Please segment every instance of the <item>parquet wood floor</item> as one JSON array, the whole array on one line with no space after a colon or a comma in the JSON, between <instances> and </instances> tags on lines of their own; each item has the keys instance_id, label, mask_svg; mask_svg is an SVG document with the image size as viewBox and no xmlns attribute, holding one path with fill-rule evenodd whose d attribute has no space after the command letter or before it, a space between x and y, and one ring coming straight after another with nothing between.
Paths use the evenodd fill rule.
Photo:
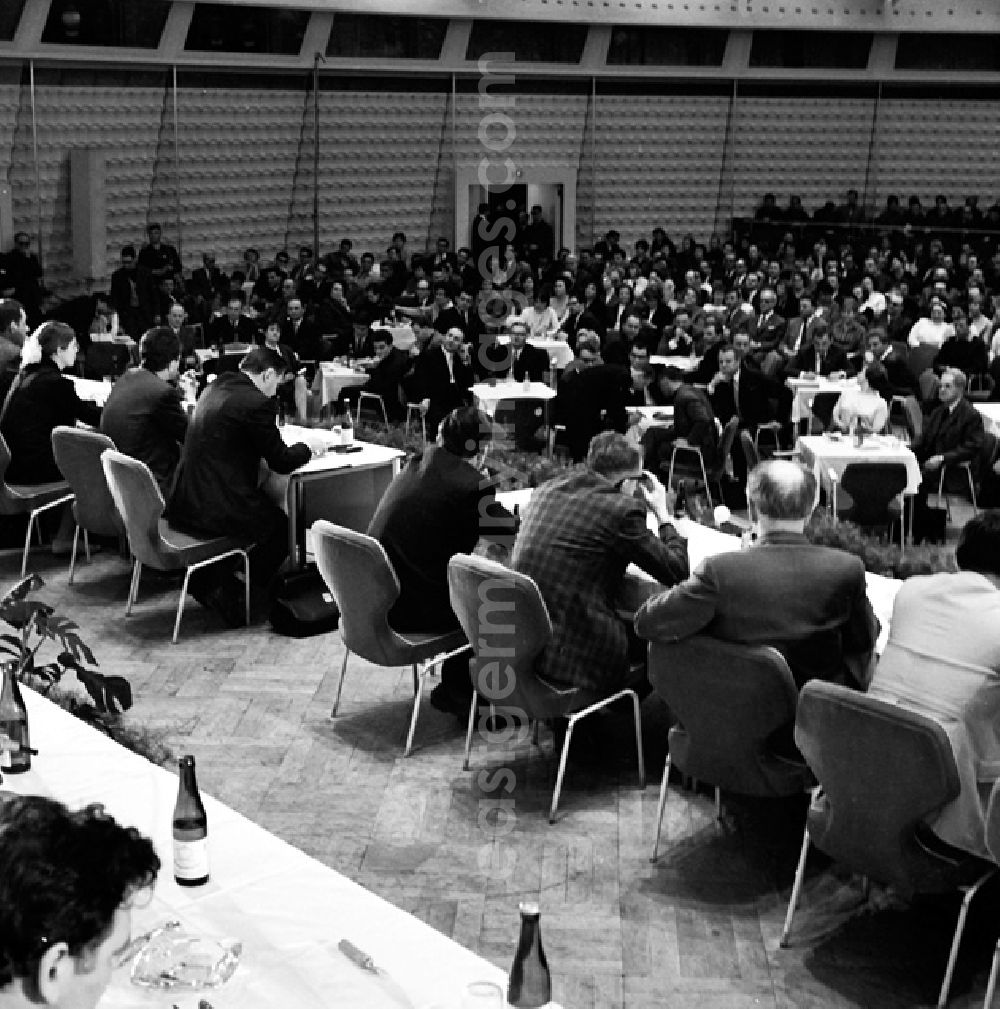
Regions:
<instances>
[{"instance_id":1,"label":"parquet wood floor","mask_svg":"<svg viewBox=\"0 0 1000 1009\"><path fill-rule=\"evenodd\" d=\"M525 742L507 748L477 744L471 771L461 770L463 734L458 722L424 705L417 731L417 749L408 760L401 755L412 693L408 671L375 669L354 656L349 665L339 718L328 717L343 649L338 633L300 641L274 636L265 625L232 631L191 601L176 647L169 642L176 591L144 583L136 613L123 617L129 575L124 560L104 553L79 569L75 586L68 587L65 561L37 551L31 564L48 582L40 594L80 623L104 670L128 676L137 697L132 718L164 729L175 752L196 754L203 788L281 837L505 968L509 965L518 931L518 900L539 899L543 910L543 934L558 999L567 1009L598 1009L697 1006L707 1009L830 1009L932 1005L942 973L956 901L857 913L860 885L817 859L810 874L791 949L781 950L778 940L801 835L804 803L727 801L724 824L716 823L711 795L670 788L660 861L648 862L665 749L666 714L654 696L643 707L649 784L638 791L628 719L609 716L571 758L557 825L546 818L556 761ZM958 966L952 1006L980 1006L1000 917L997 888L980 896ZM0 557L0 584L14 580L18 562L11 552ZM510 794L498 785L500 767L510 771Z\"/></svg>"}]
</instances>

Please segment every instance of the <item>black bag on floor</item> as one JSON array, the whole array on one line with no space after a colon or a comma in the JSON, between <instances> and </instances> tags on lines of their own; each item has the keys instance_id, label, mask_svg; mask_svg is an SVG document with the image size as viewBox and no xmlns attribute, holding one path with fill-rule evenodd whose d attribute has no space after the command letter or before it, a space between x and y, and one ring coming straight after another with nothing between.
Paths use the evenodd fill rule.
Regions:
<instances>
[{"instance_id":1,"label":"black bag on floor","mask_svg":"<svg viewBox=\"0 0 1000 1009\"><path fill-rule=\"evenodd\" d=\"M279 634L295 637L306 637L327 633L337 629L339 622L339 611L325 582L313 563L300 570L279 575L273 588L269 619L272 629Z\"/></svg>"}]
</instances>

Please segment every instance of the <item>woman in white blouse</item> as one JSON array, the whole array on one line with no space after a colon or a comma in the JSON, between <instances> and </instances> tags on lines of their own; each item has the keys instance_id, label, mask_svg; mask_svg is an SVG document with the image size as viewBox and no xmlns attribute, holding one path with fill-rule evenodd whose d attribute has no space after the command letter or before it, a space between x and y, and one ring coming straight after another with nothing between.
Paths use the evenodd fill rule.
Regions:
<instances>
[{"instance_id":1,"label":"woman in white blouse","mask_svg":"<svg viewBox=\"0 0 1000 1009\"><path fill-rule=\"evenodd\" d=\"M851 431L859 421L867 432L880 433L885 429L888 419L888 406L884 398L873 388L883 385L887 379L886 370L881 363L876 362L867 366L858 377L859 385L858 389L847 389L841 395L834 409L833 416L833 425L841 431Z\"/></svg>"},{"instance_id":2,"label":"woman in white blouse","mask_svg":"<svg viewBox=\"0 0 1000 1009\"><path fill-rule=\"evenodd\" d=\"M564 325L569 316L569 298L567 289L566 280L560 277L556 279L553 284L552 296L550 298L549 305L556 317L560 328Z\"/></svg>"},{"instance_id":3,"label":"woman in white blouse","mask_svg":"<svg viewBox=\"0 0 1000 1009\"><path fill-rule=\"evenodd\" d=\"M549 304L549 296L547 291L543 289L534 298L532 305L521 314L520 319L528 328L528 338L552 338L558 336L560 325L557 316Z\"/></svg>"}]
</instances>

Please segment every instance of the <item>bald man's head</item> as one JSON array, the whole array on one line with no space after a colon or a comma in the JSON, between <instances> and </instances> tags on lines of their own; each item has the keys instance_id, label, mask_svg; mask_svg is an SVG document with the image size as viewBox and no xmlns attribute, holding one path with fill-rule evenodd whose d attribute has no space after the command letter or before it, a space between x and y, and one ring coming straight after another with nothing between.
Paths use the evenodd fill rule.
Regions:
<instances>
[{"instance_id":1,"label":"bald man's head","mask_svg":"<svg viewBox=\"0 0 1000 1009\"><path fill-rule=\"evenodd\" d=\"M796 463L786 460L770 460L758 465L750 474L747 486L748 501L756 514L762 518L780 521L805 521L810 515L817 502L817 483L813 473Z\"/></svg>"}]
</instances>

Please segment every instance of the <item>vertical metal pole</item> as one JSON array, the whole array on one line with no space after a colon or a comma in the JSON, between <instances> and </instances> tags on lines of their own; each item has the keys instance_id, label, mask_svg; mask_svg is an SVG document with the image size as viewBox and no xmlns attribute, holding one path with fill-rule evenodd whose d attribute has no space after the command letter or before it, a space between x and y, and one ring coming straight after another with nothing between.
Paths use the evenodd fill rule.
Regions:
<instances>
[{"instance_id":1,"label":"vertical metal pole","mask_svg":"<svg viewBox=\"0 0 1000 1009\"><path fill-rule=\"evenodd\" d=\"M320 63L323 58L321 53L317 51L314 56L313 83L314 118L313 186L313 263L318 262L320 251L319 202L320 139L319 84L319 69Z\"/></svg>"},{"instance_id":2,"label":"vertical metal pole","mask_svg":"<svg viewBox=\"0 0 1000 1009\"><path fill-rule=\"evenodd\" d=\"M183 239L181 205L180 179L179 136L179 112L177 67L175 63L172 68L173 136L175 207L175 223L178 254L183 263Z\"/></svg>"},{"instance_id":3,"label":"vertical metal pole","mask_svg":"<svg viewBox=\"0 0 1000 1009\"><path fill-rule=\"evenodd\" d=\"M451 152L453 191L452 206L457 211L459 198L457 174L457 90L456 75L454 70L451 75L451 97L450 108L451 130ZM457 233L457 213L453 226L452 247L457 248L460 244L464 244L464 240L460 239ZM430 239L430 233L428 239L428 246ZM468 198L466 193L464 200Z\"/></svg>"},{"instance_id":4,"label":"vertical metal pole","mask_svg":"<svg viewBox=\"0 0 1000 1009\"><path fill-rule=\"evenodd\" d=\"M597 106L596 75L592 75L591 110L592 127L591 146L591 245L595 243L596 235L597 172Z\"/></svg>"},{"instance_id":5,"label":"vertical metal pole","mask_svg":"<svg viewBox=\"0 0 1000 1009\"><path fill-rule=\"evenodd\" d=\"M864 186L861 204L863 210L867 208L869 191L872 186L877 185L878 177L876 171L873 182L872 176L877 154L878 126L882 93L882 82L878 80L874 100L871 129L865 174Z\"/></svg>"},{"instance_id":6,"label":"vertical metal pole","mask_svg":"<svg viewBox=\"0 0 1000 1009\"><path fill-rule=\"evenodd\" d=\"M31 115L33 154L35 185L35 205L36 245L39 262L44 270L44 262L42 232L42 214L41 191L36 108L35 73L34 60L29 60L29 91Z\"/></svg>"},{"instance_id":7,"label":"vertical metal pole","mask_svg":"<svg viewBox=\"0 0 1000 1009\"><path fill-rule=\"evenodd\" d=\"M738 126L738 78L734 78L733 82L731 130L727 132L727 137L731 138L727 143L726 155L729 159L730 169L729 222L728 231L735 241L734 229L733 225L735 214L736 168L735 139Z\"/></svg>"}]
</instances>

